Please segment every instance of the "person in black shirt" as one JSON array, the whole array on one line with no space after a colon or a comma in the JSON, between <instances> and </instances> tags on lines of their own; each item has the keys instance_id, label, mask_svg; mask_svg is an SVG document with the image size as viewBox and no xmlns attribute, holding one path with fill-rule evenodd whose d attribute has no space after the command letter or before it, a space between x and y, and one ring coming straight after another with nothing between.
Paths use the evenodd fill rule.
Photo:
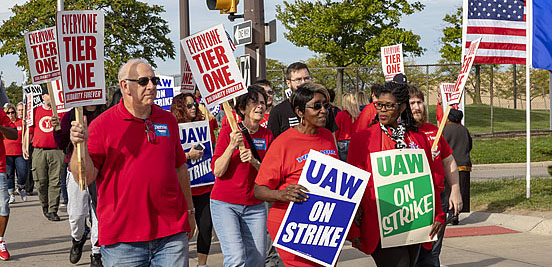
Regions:
<instances>
[{"instance_id":1,"label":"person in black shirt","mask_svg":"<svg viewBox=\"0 0 552 267\"><path fill-rule=\"evenodd\" d=\"M268 123L268 128L272 131L274 138L288 129L299 124L299 120L288 99L287 99L274 107L270 113ZM286 83L290 90L295 91L297 87L311 80L309 69L306 64L299 62L295 62L288 66L286 73Z\"/></svg>"}]
</instances>

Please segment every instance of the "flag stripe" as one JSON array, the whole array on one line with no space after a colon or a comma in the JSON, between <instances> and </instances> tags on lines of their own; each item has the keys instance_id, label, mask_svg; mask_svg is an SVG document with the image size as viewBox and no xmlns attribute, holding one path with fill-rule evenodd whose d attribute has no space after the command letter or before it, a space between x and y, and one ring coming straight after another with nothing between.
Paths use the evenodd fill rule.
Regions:
<instances>
[{"instance_id":1,"label":"flag stripe","mask_svg":"<svg viewBox=\"0 0 552 267\"><path fill-rule=\"evenodd\" d=\"M467 29L467 33L470 34L485 34L502 35L521 36L525 36L526 34L526 30L524 29L500 28L502 27L468 27Z\"/></svg>"},{"instance_id":2,"label":"flag stripe","mask_svg":"<svg viewBox=\"0 0 552 267\"><path fill-rule=\"evenodd\" d=\"M469 19L467 25L469 27L473 26L480 27L496 27L509 28L520 29L524 29L527 27L526 26L525 22L515 21L497 21L485 19Z\"/></svg>"},{"instance_id":3,"label":"flag stripe","mask_svg":"<svg viewBox=\"0 0 552 267\"><path fill-rule=\"evenodd\" d=\"M525 57L526 53L525 51L506 50L486 49L479 49L477 52L477 56L485 56L490 57L488 56L507 57Z\"/></svg>"},{"instance_id":4,"label":"flag stripe","mask_svg":"<svg viewBox=\"0 0 552 267\"><path fill-rule=\"evenodd\" d=\"M514 43L525 44L526 42L526 37L515 36L495 35L485 35L477 34L479 35L468 34L467 37L467 42L470 42L475 40L480 37L484 37L482 39L483 42L502 43Z\"/></svg>"},{"instance_id":5,"label":"flag stripe","mask_svg":"<svg viewBox=\"0 0 552 267\"><path fill-rule=\"evenodd\" d=\"M494 57L477 56L474 61L474 63L483 64L516 64L525 65L526 61L525 57L521 58L507 57ZM479 55L479 50L478 53Z\"/></svg>"},{"instance_id":6,"label":"flag stripe","mask_svg":"<svg viewBox=\"0 0 552 267\"><path fill-rule=\"evenodd\" d=\"M526 51L526 46L525 44L507 43L495 43L481 42L479 48L480 49L488 49L507 50L511 50ZM471 42L466 42L466 48L469 48Z\"/></svg>"}]
</instances>

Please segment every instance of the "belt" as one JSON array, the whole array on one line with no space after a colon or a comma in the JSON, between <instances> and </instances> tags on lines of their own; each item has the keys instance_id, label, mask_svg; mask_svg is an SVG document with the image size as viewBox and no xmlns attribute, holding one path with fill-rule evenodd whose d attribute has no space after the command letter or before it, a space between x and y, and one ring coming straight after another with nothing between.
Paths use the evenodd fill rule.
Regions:
<instances>
[{"instance_id":1,"label":"belt","mask_svg":"<svg viewBox=\"0 0 552 267\"><path fill-rule=\"evenodd\" d=\"M458 166L458 171L466 171L470 172L472 171L472 167L468 166Z\"/></svg>"}]
</instances>

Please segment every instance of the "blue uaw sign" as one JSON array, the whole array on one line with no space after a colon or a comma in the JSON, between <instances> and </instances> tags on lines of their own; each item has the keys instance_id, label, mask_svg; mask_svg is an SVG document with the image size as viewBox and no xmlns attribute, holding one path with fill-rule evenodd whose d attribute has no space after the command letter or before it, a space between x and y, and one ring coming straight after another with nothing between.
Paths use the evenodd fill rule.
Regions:
<instances>
[{"instance_id":1,"label":"blue uaw sign","mask_svg":"<svg viewBox=\"0 0 552 267\"><path fill-rule=\"evenodd\" d=\"M336 262L370 177L369 173L346 163L311 149L301 174L298 184L302 185L308 189L309 199L304 203L290 203L275 239L275 246L324 266L334 266Z\"/></svg>"},{"instance_id":2,"label":"blue uaw sign","mask_svg":"<svg viewBox=\"0 0 552 267\"><path fill-rule=\"evenodd\" d=\"M157 76L161 79L157 85L157 93L156 98L154 101L155 104L159 106L163 109L166 110L170 110L170 107L172 103L173 98L175 95L175 90L174 77L168 76Z\"/></svg>"},{"instance_id":3,"label":"blue uaw sign","mask_svg":"<svg viewBox=\"0 0 552 267\"><path fill-rule=\"evenodd\" d=\"M204 153L201 159L195 160L188 160L187 163L188 171L191 187L213 184L215 180L215 177L212 172L211 163L213 153L209 125L208 121L196 121L198 122L182 123L179 124L179 132L181 144L185 152L189 152L192 147L202 146Z\"/></svg>"}]
</instances>

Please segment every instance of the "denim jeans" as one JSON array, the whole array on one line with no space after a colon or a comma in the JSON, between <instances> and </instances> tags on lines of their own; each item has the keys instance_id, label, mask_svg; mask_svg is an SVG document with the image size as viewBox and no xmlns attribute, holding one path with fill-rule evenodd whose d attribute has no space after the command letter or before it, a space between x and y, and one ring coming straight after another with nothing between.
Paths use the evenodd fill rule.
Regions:
<instances>
[{"instance_id":1,"label":"denim jeans","mask_svg":"<svg viewBox=\"0 0 552 267\"><path fill-rule=\"evenodd\" d=\"M155 267L163 267L168 266L172 267L189 266L188 242L187 233L182 232L177 234L149 241L138 242L120 243L105 246L101 246L101 251L103 266L108 267L146 267L150 266Z\"/></svg>"},{"instance_id":2,"label":"denim jeans","mask_svg":"<svg viewBox=\"0 0 552 267\"><path fill-rule=\"evenodd\" d=\"M9 203L8 182L7 176L6 173L0 173L0 216L9 216L10 212Z\"/></svg>"},{"instance_id":3,"label":"denim jeans","mask_svg":"<svg viewBox=\"0 0 552 267\"><path fill-rule=\"evenodd\" d=\"M6 156L6 167L8 182L8 189L12 192L15 188L15 174L17 174L17 184L19 188L25 189L25 184L27 180L27 174L28 170L27 161L20 155L16 156Z\"/></svg>"},{"instance_id":4,"label":"denim jeans","mask_svg":"<svg viewBox=\"0 0 552 267\"><path fill-rule=\"evenodd\" d=\"M233 267L242 266L251 267L264 266L265 262L266 244L266 224L267 216L265 204L261 203L256 205L238 205L211 199L211 212L214 228L219 239L224 259L223 266Z\"/></svg>"}]
</instances>

